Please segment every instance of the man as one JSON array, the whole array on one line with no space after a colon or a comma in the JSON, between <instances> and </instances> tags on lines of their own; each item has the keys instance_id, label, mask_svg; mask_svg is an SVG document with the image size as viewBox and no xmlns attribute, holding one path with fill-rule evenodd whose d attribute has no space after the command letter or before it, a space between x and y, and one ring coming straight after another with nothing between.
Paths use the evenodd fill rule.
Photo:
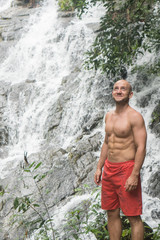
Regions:
<instances>
[{"instance_id":1,"label":"man","mask_svg":"<svg viewBox=\"0 0 160 240\"><path fill-rule=\"evenodd\" d=\"M140 216L142 213L142 200L141 193L140 170L144 161L146 150L146 141L147 137L145 125L143 118L138 112L129 106L129 99L133 96L132 87L126 80L119 80L114 85L112 95L116 104L116 109L106 114L105 121L105 139L102 147L99 161L97 167L94 180L97 185L101 185L101 174L102 176L102 209L107 210L109 236L110 234L110 240L121 240L122 229L120 217L120 208L128 218L131 226L131 230L132 240L144 240L144 227ZM103 176L102 173L102 169L104 165Z\"/></svg>"}]
</instances>

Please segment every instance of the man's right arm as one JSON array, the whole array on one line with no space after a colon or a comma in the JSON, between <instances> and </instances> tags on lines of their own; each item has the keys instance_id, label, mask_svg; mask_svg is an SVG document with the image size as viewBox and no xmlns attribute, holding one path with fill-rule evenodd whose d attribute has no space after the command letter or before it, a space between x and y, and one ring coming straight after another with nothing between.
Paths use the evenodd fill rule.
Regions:
<instances>
[{"instance_id":1,"label":"man's right arm","mask_svg":"<svg viewBox=\"0 0 160 240\"><path fill-rule=\"evenodd\" d=\"M102 167L103 169L104 164L108 154L108 146L107 139L107 135L105 135L105 139L103 144L102 147L99 161L98 162L97 167L94 178L94 182L98 185L102 184L101 183Z\"/></svg>"}]
</instances>

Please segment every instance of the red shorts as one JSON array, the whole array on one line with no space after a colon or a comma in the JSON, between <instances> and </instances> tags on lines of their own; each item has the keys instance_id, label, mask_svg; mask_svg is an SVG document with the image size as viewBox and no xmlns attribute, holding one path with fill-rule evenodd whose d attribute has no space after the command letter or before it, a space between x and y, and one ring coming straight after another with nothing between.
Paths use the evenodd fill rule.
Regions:
<instances>
[{"instance_id":1,"label":"red shorts","mask_svg":"<svg viewBox=\"0 0 160 240\"><path fill-rule=\"evenodd\" d=\"M116 163L110 162L106 159L102 176L102 186L101 203L102 209L107 210L111 210L119 208L121 208L122 212L127 216L137 216L142 214L142 202L141 185L140 176L139 178L138 185L136 189L132 191L128 192L126 192L124 187L126 181L131 174L134 164L134 160L132 160L124 162Z\"/></svg>"}]
</instances>

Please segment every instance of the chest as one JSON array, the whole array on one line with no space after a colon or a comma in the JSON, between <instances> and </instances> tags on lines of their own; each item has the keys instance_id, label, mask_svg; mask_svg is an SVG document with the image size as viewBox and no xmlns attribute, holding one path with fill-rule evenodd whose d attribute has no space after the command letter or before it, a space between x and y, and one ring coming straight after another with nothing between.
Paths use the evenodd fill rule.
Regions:
<instances>
[{"instance_id":1,"label":"chest","mask_svg":"<svg viewBox=\"0 0 160 240\"><path fill-rule=\"evenodd\" d=\"M106 121L106 125L105 129L108 136L112 135L113 134L118 137L128 137L126 136L130 135L131 131L131 125L129 119L128 120L127 116L118 117L116 116L112 116L111 118Z\"/></svg>"}]
</instances>

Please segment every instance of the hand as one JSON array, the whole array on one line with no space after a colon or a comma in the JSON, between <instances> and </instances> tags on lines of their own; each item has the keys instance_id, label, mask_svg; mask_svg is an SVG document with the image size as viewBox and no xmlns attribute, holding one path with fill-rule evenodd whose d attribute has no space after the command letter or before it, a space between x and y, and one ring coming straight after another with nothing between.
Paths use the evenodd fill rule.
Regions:
<instances>
[{"instance_id":1,"label":"hand","mask_svg":"<svg viewBox=\"0 0 160 240\"><path fill-rule=\"evenodd\" d=\"M130 175L130 176L127 180L125 184L125 188L127 192L128 192L132 191L136 189L138 184L138 176L134 176Z\"/></svg>"},{"instance_id":2,"label":"hand","mask_svg":"<svg viewBox=\"0 0 160 240\"><path fill-rule=\"evenodd\" d=\"M101 184L101 180L102 170L98 169L97 169L95 174L94 177L94 182L99 186Z\"/></svg>"}]
</instances>

